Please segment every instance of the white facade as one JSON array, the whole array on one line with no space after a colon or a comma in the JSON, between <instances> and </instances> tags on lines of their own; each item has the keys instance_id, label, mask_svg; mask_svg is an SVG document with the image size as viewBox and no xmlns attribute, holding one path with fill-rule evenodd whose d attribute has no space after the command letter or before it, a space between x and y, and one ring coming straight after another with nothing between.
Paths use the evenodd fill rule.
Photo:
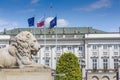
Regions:
<instances>
[{"instance_id":1,"label":"white facade","mask_svg":"<svg viewBox=\"0 0 120 80\"><path fill-rule=\"evenodd\" d=\"M84 34L84 37L80 38L79 35L72 34L67 37L67 35L59 35L61 36L60 38L58 34L58 38L56 40L56 35L49 35L52 37L45 37L45 35L39 35L39 37L37 37L39 44L40 42L41 47L40 51L39 51L37 56L34 57L34 59L36 62L41 64L50 66L53 69L57 68L56 67L56 63L59 57L65 52L73 52L78 58L82 68L83 72L83 80L85 80L85 78L88 78L88 80L112 80L116 80L115 69L116 71L118 67L118 63L120 56L120 34L118 33L107 33L105 34ZM3 34L0 38L0 45L9 45L10 36L6 35L9 37L2 37L4 36ZM94 72L97 72L99 75L94 76ZM107 75L107 77L103 75L99 76L101 73ZM91 74L88 73L93 73L93 75ZM105 71L106 73L106 74L104 73ZM100 79L99 77L100 76ZM108 79L107 78L108 76Z\"/></svg>"},{"instance_id":2,"label":"white facade","mask_svg":"<svg viewBox=\"0 0 120 80\"><path fill-rule=\"evenodd\" d=\"M114 65L114 59L119 59L120 55L120 34L86 34L85 37L86 38L85 43L85 54L86 58L85 56L86 65L86 69L93 69L93 64L90 63L93 63L93 59L97 59L97 69L104 69L105 65L103 65L104 63L104 61L102 60L107 59L106 64L106 68L109 69L115 69L113 68L118 67Z\"/></svg>"},{"instance_id":3,"label":"white facade","mask_svg":"<svg viewBox=\"0 0 120 80\"><path fill-rule=\"evenodd\" d=\"M118 64L120 56L120 34L116 34L118 33L114 34L85 34L85 58L86 70L88 77L86 77L90 80L116 80L116 72L114 72L118 70ZM96 73L97 71L97 75Z\"/></svg>"},{"instance_id":4,"label":"white facade","mask_svg":"<svg viewBox=\"0 0 120 80\"><path fill-rule=\"evenodd\" d=\"M82 60L86 59L85 60L86 69L93 69L93 65L90 63L92 63L92 59L95 58L97 59L97 69L103 69L103 60L104 58L108 59L107 66L108 69L114 69L114 63L114 59L118 59L120 55L120 34L85 34L85 38L83 39L75 39L77 38L69 39L64 39L64 38L60 40L58 38L57 43L57 45L56 44L56 40L55 39L49 40L46 39L46 41L42 40L38 40L38 41L42 47L37 56L40 57L38 60L39 63L44 64L45 64L45 58L47 57L49 60L49 64L48 64L51 68L55 69L56 66L55 66L57 58L58 57L65 52L73 52L78 58L82 58ZM57 50L56 47L56 46L57 46ZM113 64L109 64L112 63L113 63ZM46 50L45 48L46 46ZM101 37L102 36L104 37ZM45 42L47 43L44 43Z\"/></svg>"},{"instance_id":5,"label":"white facade","mask_svg":"<svg viewBox=\"0 0 120 80\"><path fill-rule=\"evenodd\" d=\"M56 69L56 63L58 59L60 56L61 55L65 52L70 52L74 53L78 58L79 56L79 60L80 62L83 58L84 60L84 41L82 41L78 39L76 39L69 41L65 39L61 40L57 40L57 46L56 43L55 39L50 41L48 39L46 42L46 46L44 43L42 46L42 44L41 45L42 47L39 52L38 57L40 57L40 59L38 60L40 64L44 64L45 66L45 64L49 65L52 69ZM39 43L42 43L42 42L45 43L43 42L45 41L39 41Z\"/></svg>"},{"instance_id":6,"label":"white facade","mask_svg":"<svg viewBox=\"0 0 120 80\"><path fill-rule=\"evenodd\" d=\"M85 62L85 69L86 71L82 73L84 74L83 78L85 78L86 77L85 73L87 71L91 73L95 70L97 70L98 74L99 72L103 72L101 73L107 72L106 76L107 74L108 78L111 78L112 76L112 79L107 79L110 80L116 80L115 75L116 77L115 70L119 69L118 68L118 61L120 57L120 34L116 34L118 33L114 34L85 34L85 38L83 39L79 39L75 37L71 39L72 38L67 39L66 40L64 35L64 38L60 39L57 40L57 45L56 44L56 39L52 39L52 40L46 38L46 41L42 40L38 40L42 47L39 53L38 57L40 57L39 62L41 64L48 65L53 69L57 68L56 67L56 62L57 60L60 56L62 54L65 52L73 52L79 59L80 64L82 64L82 69L84 65L83 65ZM103 78L103 80L104 80L104 76L103 76L101 76L101 80ZM108 73L112 73L110 75L110 77ZM57 50L56 47L56 45L57 46ZM46 50L45 48L46 46ZM88 77L86 78L90 78ZM92 80L92 77L91 79Z\"/></svg>"}]
</instances>

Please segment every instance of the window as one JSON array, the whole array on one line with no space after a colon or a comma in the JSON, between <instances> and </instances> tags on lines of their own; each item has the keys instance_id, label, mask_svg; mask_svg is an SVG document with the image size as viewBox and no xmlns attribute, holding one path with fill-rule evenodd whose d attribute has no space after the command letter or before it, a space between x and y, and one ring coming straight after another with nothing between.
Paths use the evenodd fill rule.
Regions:
<instances>
[{"instance_id":1,"label":"window","mask_svg":"<svg viewBox=\"0 0 120 80\"><path fill-rule=\"evenodd\" d=\"M114 55L118 55L118 52L114 52Z\"/></svg>"},{"instance_id":2,"label":"window","mask_svg":"<svg viewBox=\"0 0 120 80\"><path fill-rule=\"evenodd\" d=\"M33 60L37 63L38 63L38 60Z\"/></svg>"},{"instance_id":3,"label":"window","mask_svg":"<svg viewBox=\"0 0 120 80\"><path fill-rule=\"evenodd\" d=\"M104 44L103 47L103 49L108 49L108 45Z\"/></svg>"},{"instance_id":4,"label":"window","mask_svg":"<svg viewBox=\"0 0 120 80\"><path fill-rule=\"evenodd\" d=\"M81 59L78 59L78 61L81 65Z\"/></svg>"},{"instance_id":5,"label":"window","mask_svg":"<svg viewBox=\"0 0 120 80\"><path fill-rule=\"evenodd\" d=\"M72 47L70 46L68 46L68 50L72 50Z\"/></svg>"},{"instance_id":6,"label":"window","mask_svg":"<svg viewBox=\"0 0 120 80\"><path fill-rule=\"evenodd\" d=\"M103 69L108 69L108 59L103 59Z\"/></svg>"},{"instance_id":7,"label":"window","mask_svg":"<svg viewBox=\"0 0 120 80\"><path fill-rule=\"evenodd\" d=\"M59 51L61 50L61 47L59 46L57 46L56 50Z\"/></svg>"},{"instance_id":8,"label":"window","mask_svg":"<svg viewBox=\"0 0 120 80\"><path fill-rule=\"evenodd\" d=\"M119 46L116 44L114 45L114 49L118 49Z\"/></svg>"},{"instance_id":9,"label":"window","mask_svg":"<svg viewBox=\"0 0 120 80\"><path fill-rule=\"evenodd\" d=\"M78 48L79 51L82 51L83 49L82 45L81 47L80 45Z\"/></svg>"},{"instance_id":10,"label":"window","mask_svg":"<svg viewBox=\"0 0 120 80\"><path fill-rule=\"evenodd\" d=\"M49 51L49 47L45 47L45 50L48 51Z\"/></svg>"},{"instance_id":11,"label":"window","mask_svg":"<svg viewBox=\"0 0 120 80\"><path fill-rule=\"evenodd\" d=\"M94 45L92 46L93 50L95 50L99 47L96 45Z\"/></svg>"},{"instance_id":12,"label":"window","mask_svg":"<svg viewBox=\"0 0 120 80\"><path fill-rule=\"evenodd\" d=\"M82 65L83 63L81 59L78 59L78 63L79 62L81 69L82 67Z\"/></svg>"},{"instance_id":13,"label":"window","mask_svg":"<svg viewBox=\"0 0 120 80\"><path fill-rule=\"evenodd\" d=\"M45 65L49 66L49 59L46 59L45 61Z\"/></svg>"},{"instance_id":14,"label":"window","mask_svg":"<svg viewBox=\"0 0 120 80\"><path fill-rule=\"evenodd\" d=\"M118 69L118 59L114 59L114 69Z\"/></svg>"},{"instance_id":15,"label":"window","mask_svg":"<svg viewBox=\"0 0 120 80\"><path fill-rule=\"evenodd\" d=\"M97 59L92 59L93 69L97 69Z\"/></svg>"}]
</instances>

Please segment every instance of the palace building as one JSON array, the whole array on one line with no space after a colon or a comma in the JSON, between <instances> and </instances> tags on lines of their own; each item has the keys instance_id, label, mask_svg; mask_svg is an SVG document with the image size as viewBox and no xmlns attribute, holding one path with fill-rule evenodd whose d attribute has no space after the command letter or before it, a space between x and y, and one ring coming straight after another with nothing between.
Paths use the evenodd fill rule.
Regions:
<instances>
[{"instance_id":1,"label":"palace building","mask_svg":"<svg viewBox=\"0 0 120 80\"><path fill-rule=\"evenodd\" d=\"M50 66L53 70L54 68L55 70L57 61L61 55L62 54L65 52L71 52L77 56L79 60L80 66L82 69L82 74L83 80L116 80L116 73L118 70L118 63L120 56L120 34L116 32L107 32L95 29L91 27L67 27L63 28L59 27L61 28L54 28L50 29L46 28L17 28L10 30L4 30L4 31L0 33L0 48L7 46L12 43L12 38L14 38L19 32L24 31L29 31L33 33L33 34L37 39L41 47L41 48L37 55L35 56L33 56L34 61L41 64Z\"/></svg>"}]
</instances>

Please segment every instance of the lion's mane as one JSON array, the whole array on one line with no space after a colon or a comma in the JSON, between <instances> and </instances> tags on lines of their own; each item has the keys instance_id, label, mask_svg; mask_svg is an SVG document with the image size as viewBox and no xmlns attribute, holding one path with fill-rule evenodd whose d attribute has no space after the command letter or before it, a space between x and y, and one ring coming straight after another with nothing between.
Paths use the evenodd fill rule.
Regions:
<instances>
[{"instance_id":1,"label":"lion's mane","mask_svg":"<svg viewBox=\"0 0 120 80\"><path fill-rule=\"evenodd\" d=\"M29 65L33 63L32 56L32 55L36 55L40 48L40 46L37 41L35 37L29 32L28 31L24 31L22 32L21 32L15 37L14 42L15 40L14 44L10 44L10 46L0 49L0 67L3 68L10 67L14 67L18 66L19 67L25 65Z\"/></svg>"}]
</instances>

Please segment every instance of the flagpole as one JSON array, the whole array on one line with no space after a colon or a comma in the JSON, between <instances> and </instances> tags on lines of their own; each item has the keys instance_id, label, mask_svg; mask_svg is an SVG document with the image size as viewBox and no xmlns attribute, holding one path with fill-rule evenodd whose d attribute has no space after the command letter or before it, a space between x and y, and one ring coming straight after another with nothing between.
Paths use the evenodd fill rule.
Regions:
<instances>
[{"instance_id":1,"label":"flagpole","mask_svg":"<svg viewBox=\"0 0 120 80\"><path fill-rule=\"evenodd\" d=\"M56 50L57 50L57 46L59 46L57 45L57 41L59 41L57 40L57 24L56 24ZM57 18L57 15L56 15ZM56 22L56 23L58 23ZM57 21L57 20L56 21Z\"/></svg>"},{"instance_id":2,"label":"flagpole","mask_svg":"<svg viewBox=\"0 0 120 80\"><path fill-rule=\"evenodd\" d=\"M44 26L44 48L45 48L44 52L45 52L46 48L46 26L44 24L43 28ZM46 53L44 53L45 60L46 63ZM45 18L45 13L44 15L44 20ZM45 22L44 21L44 23L45 23Z\"/></svg>"},{"instance_id":3,"label":"flagpole","mask_svg":"<svg viewBox=\"0 0 120 80\"><path fill-rule=\"evenodd\" d=\"M33 18L34 16L34 21L33 32L34 38L35 36L35 30L36 18L35 13L34 15ZM34 58L34 59L36 63L36 59L38 62L38 59ZM38 56L37 55L37 57L38 57Z\"/></svg>"},{"instance_id":4,"label":"flagpole","mask_svg":"<svg viewBox=\"0 0 120 80\"><path fill-rule=\"evenodd\" d=\"M45 56L45 48L46 48L46 35L45 35L45 13L44 16L42 16L39 22L37 22L37 28L42 28L42 29L40 29L40 33L42 29L43 29L43 42L44 43L43 46L44 46L44 54L43 54L44 55L44 62L46 60L46 56ZM43 28L42 27L43 27Z\"/></svg>"},{"instance_id":5,"label":"flagpole","mask_svg":"<svg viewBox=\"0 0 120 80\"><path fill-rule=\"evenodd\" d=\"M56 36L55 43L55 50L57 50L57 18L57 14L56 17L53 18L50 22L50 29L54 28L55 27L56 27L55 30L56 34L55 32ZM52 65L53 57L53 52L51 52L51 68L53 68L53 63ZM50 6L51 14L52 16L52 9L53 7L51 2ZM51 24L52 24L52 25L51 26Z\"/></svg>"},{"instance_id":6,"label":"flagpole","mask_svg":"<svg viewBox=\"0 0 120 80\"><path fill-rule=\"evenodd\" d=\"M35 28L36 20L36 16L34 14L34 26L33 33L35 37Z\"/></svg>"},{"instance_id":7,"label":"flagpole","mask_svg":"<svg viewBox=\"0 0 120 80\"><path fill-rule=\"evenodd\" d=\"M58 44L57 32L57 19L56 20L56 52L57 50L58 45L57 42ZM56 64L57 62L58 58L57 60L56 58ZM56 17L57 18L57 14Z\"/></svg>"},{"instance_id":8,"label":"flagpole","mask_svg":"<svg viewBox=\"0 0 120 80\"><path fill-rule=\"evenodd\" d=\"M52 18L52 9L53 7L51 2L50 5L50 11L51 13L50 14ZM53 56L51 52L51 69L52 67L52 60Z\"/></svg>"}]
</instances>

